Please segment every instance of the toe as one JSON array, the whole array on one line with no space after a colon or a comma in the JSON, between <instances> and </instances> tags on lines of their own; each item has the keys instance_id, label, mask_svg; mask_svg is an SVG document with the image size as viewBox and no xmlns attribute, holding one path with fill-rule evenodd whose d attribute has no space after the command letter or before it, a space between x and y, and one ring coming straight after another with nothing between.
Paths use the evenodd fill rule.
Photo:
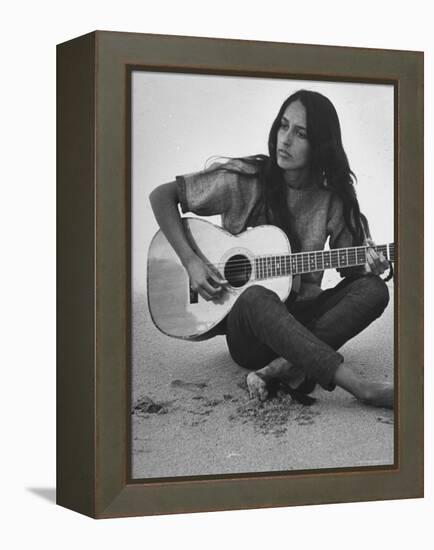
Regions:
<instances>
[{"instance_id":1,"label":"toe","mask_svg":"<svg viewBox=\"0 0 434 550\"><path fill-rule=\"evenodd\" d=\"M251 398L257 398L262 401L267 400L268 394L267 387L265 381L253 372L247 376L246 380L249 393Z\"/></svg>"}]
</instances>

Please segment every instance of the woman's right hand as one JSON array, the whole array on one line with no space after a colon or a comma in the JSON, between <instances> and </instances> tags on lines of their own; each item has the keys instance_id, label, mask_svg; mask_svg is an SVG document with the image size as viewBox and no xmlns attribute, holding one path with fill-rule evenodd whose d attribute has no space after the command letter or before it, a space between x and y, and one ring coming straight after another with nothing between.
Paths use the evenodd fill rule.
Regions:
<instances>
[{"instance_id":1,"label":"woman's right hand","mask_svg":"<svg viewBox=\"0 0 434 550\"><path fill-rule=\"evenodd\" d=\"M215 268L202 260L194 251L189 242L184 229L178 208L179 200L176 182L171 182L161 185L154 189L150 195L151 204L158 224L189 274L191 287L196 291L207 301L219 298L228 282L224 280Z\"/></svg>"},{"instance_id":2,"label":"woman's right hand","mask_svg":"<svg viewBox=\"0 0 434 550\"><path fill-rule=\"evenodd\" d=\"M190 283L193 290L198 292L205 300L209 301L220 297L225 288L228 284L228 281L222 278L216 269L212 266L204 262L201 258L195 255L186 263L186 268L190 278Z\"/></svg>"}]
</instances>

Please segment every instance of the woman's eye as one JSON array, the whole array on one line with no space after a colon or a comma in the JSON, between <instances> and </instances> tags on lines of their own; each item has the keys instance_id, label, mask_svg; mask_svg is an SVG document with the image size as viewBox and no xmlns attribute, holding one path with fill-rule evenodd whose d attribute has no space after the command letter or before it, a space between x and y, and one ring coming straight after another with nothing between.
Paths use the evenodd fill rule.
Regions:
<instances>
[{"instance_id":1,"label":"woman's eye","mask_svg":"<svg viewBox=\"0 0 434 550\"><path fill-rule=\"evenodd\" d=\"M305 132L301 130L298 130L297 132L297 136L301 138L306 139L307 136Z\"/></svg>"},{"instance_id":2,"label":"woman's eye","mask_svg":"<svg viewBox=\"0 0 434 550\"><path fill-rule=\"evenodd\" d=\"M288 123L284 121L281 121L280 126L280 128L285 130L288 129Z\"/></svg>"}]
</instances>

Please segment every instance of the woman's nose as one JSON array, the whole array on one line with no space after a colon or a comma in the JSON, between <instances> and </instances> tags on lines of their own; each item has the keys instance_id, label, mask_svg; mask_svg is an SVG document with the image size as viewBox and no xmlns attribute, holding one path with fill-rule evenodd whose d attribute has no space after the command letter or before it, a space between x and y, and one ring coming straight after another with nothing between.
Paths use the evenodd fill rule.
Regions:
<instances>
[{"instance_id":1,"label":"woman's nose","mask_svg":"<svg viewBox=\"0 0 434 550\"><path fill-rule=\"evenodd\" d=\"M283 140L285 145L290 145L292 142L293 137L292 132L293 131L288 130L285 134Z\"/></svg>"}]
</instances>

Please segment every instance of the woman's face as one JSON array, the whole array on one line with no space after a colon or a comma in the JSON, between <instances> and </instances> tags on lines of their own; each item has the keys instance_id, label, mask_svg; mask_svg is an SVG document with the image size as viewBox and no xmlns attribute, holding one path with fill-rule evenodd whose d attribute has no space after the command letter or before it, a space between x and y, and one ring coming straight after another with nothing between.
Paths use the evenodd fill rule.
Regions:
<instances>
[{"instance_id":1,"label":"woman's face","mask_svg":"<svg viewBox=\"0 0 434 550\"><path fill-rule=\"evenodd\" d=\"M308 165L310 154L310 147L307 136L306 110L301 101L297 100L288 105L283 113L277 135L277 146L276 151L277 163L280 168L285 171L295 171L303 169Z\"/></svg>"}]
</instances>

